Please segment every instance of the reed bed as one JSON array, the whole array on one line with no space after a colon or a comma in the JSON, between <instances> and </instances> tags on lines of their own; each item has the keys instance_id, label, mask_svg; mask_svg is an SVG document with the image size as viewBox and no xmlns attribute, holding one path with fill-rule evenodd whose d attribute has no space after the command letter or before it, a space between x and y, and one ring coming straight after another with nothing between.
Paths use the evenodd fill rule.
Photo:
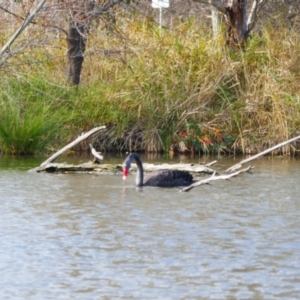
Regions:
<instances>
[{"instance_id":1,"label":"reed bed","mask_svg":"<svg viewBox=\"0 0 300 300\"><path fill-rule=\"evenodd\" d=\"M57 41L56 47L44 47L24 50L9 61L0 71L3 79L0 84L0 151L7 153L32 153L50 151L61 147L82 132L104 124L109 128L106 133L93 142L101 151L139 151L154 152L183 151L204 153L254 153L300 134L300 98L299 89L300 57L299 32L288 30L274 31L268 28L252 36L245 49L231 49L226 47L222 36L215 41L196 21L160 32L151 22L127 22L122 27L123 33L107 35L99 28L92 31L85 58L80 87L76 88L68 86L65 79L67 60L64 53L66 45L63 40ZM283 150L287 153L297 153L297 144ZM87 145L80 145L75 149L79 151L88 149Z\"/></svg>"}]
</instances>

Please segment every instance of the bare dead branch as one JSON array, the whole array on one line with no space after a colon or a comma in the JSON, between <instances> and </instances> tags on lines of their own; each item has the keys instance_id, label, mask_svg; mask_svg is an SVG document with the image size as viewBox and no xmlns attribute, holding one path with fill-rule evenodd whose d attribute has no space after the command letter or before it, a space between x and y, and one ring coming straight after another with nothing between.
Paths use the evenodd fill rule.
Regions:
<instances>
[{"instance_id":1,"label":"bare dead branch","mask_svg":"<svg viewBox=\"0 0 300 300\"><path fill-rule=\"evenodd\" d=\"M47 0L42 0L36 8L31 14L20 27L15 33L4 46L0 52L0 57L6 52L16 39L22 32L30 23L34 18L38 12L42 9L46 1Z\"/></svg>"},{"instance_id":2,"label":"bare dead branch","mask_svg":"<svg viewBox=\"0 0 300 300\"><path fill-rule=\"evenodd\" d=\"M97 17L106 12L116 5L120 4L123 0L109 0L108 3L102 6L95 6L94 10L92 11L92 15L93 17Z\"/></svg>"},{"instance_id":3,"label":"bare dead branch","mask_svg":"<svg viewBox=\"0 0 300 300\"><path fill-rule=\"evenodd\" d=\"M206 167L209 167L215 164L216 163L218 162L215 160L214 161L204 164Z\"/></svg>"},{"instance_id":4,"label":"bare dead branch","mask_svg":"<svg viewBox=\"0 0 300 300\"><path fill-rule=\"evenodd\" d=\"M238 175L238 174L246 172L248 172L254 167L249 166L248 167L240 170L233 173L228 174L216 175L216 172L214 172L212 176L203 180L198 181L192 184L191 185L180 190L180 192L185 192L189 191L195 187L206 184L208 184L213 181L220 180L227 180Z\"/></svg>"},{"instance_id":5,"label":"bare dead branch","mask_svg":"<svg viewBox=\"0 0 300 300\"><path fill-rule=\"evenodd\" d=\"M277 146L272 147L261 152L242 161L237 164L234 165L226 170L226 172L232 172L239 168L244 164L256 159L264 155L282 147L299 139L300 139L300 136L298 136L291 139L276 145Z\"/></svg>"},{"instance_id":6,"label":"bare dead branch","mask_svg":"<svg viewBox=\"0 0 300 300\"><path fill-rule=\"evenodd\" d=\"M192 0L195 2L206 4L214 6L217 10L224 14L226 14L227 13L225 5L221 1L217 0Z\"/></svg>"},{"instance_id":7,"label":"bare dead branch","mask_svg":"<svg viewBox=\"0 0 300 300\"><path fill-rule=\"evenodd\" d=\"M52 162L61 155L68 150L73 147L80 142L84 140L91 135L97 132L106 128L106 126L100 126L102 127L97 127L85 133L80 136L75 140L67 145L63 148L58 151L45 161L39 166L41 167L45 166L48 164Z\"/></svg>"}]
</instances>

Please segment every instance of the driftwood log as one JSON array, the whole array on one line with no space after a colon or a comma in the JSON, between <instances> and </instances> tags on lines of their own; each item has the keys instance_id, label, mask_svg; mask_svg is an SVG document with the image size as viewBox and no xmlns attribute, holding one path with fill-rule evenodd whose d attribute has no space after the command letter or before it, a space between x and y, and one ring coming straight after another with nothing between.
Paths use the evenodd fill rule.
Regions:
<instances>
[{"instance_id":1,"label":"driftwood log","mask_svg":"<svg viewBox=\"0 0 300 300\"><path fill-rule=\"evenodd\" d=\"M74 165L63 163L54 163L55 160L65 152L92 135L97 133L105 129L105 126L101 126L93 129L88 132L81 135L75 140L64 147L55 153L38 167L32 170L37 172L60 173L77 173L75 172L84 173L115 173L122 170L122 166L120 165L102 164L103 156L93 148L94 147L90 144L91 153L94 157L93 162L89 162L78 165ZM198 173L213 174L214 170L209 167L217 161L213 161L206 165L202 164L182 164L184 163L176 164L165 164L157 165L153 164L145 163L143 165L145 172L149 172L161 169L176 169L188 171L192 173ZM136 164L132 164L132 172L136 171Z\"/></svg>"},{"instance_id":2,"label":"driftwood log","mask_svg":"<svg viewBox=\"0 0 300 300\"><path fill-rule=\"evenodd\" d=\"M122 164L107 164L101 163L101 164L90 161L79 165L75 165L63 163L48 163L33 170L37 172L58 173L95 173L93 174L102 173L115 173L118 171L122 171ZM212 174L216 171L205 165L201 164L186 164L182 163L176 164L162 164L158 165L147 163L143 163L143 165L145 172L150 172L162 169L166 169L183 170L193 173L197 174L201 173L208 174ZM132 163L131 167L131 171L133 172L137 171L136 163Z\"/></svg>"}]
</instances>

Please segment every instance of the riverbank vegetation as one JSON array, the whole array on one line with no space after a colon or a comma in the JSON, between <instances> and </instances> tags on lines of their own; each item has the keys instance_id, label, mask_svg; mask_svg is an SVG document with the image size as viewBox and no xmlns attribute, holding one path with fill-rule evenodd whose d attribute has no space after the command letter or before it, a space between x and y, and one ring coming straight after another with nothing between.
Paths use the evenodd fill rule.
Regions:
<instances>
[{"instance_id":1,"label":"riverbank vegetation","mask_svg":"<svg viewBox=\"0 0 300 300\"><path fill-rule=\"evenodd\" d=\"M80 86L76 88L68 86L65 80L65 45L63 40L55 47L29 47L15 56L0 70L2 79L0 83L0 152L25 154L55 150L73 139L79 134L97 126L106 125L108 130L92 143L101 151L184 151L204 153L255 153L292 137L300 134L300 99L299 86L300 64L300 37L299 32L283 27L279 30L266 26L250 38L244 49L227 48L221 34L219 39L213 39L197 20L190 20L171 30L159 30L149 21L137 21L124 24L126 35L120 38L121 32L106 36L94 34L88 42ZM88 150L88 145L80 145L76 150ZM296 153L293 145L283 151Z\"/></svg>"}]
</instances>

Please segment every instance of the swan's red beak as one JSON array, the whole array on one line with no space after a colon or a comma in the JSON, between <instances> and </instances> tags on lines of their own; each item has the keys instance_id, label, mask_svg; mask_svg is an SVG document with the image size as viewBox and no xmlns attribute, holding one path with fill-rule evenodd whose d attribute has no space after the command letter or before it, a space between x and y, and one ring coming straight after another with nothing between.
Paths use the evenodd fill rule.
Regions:
<instances>
[{"instance_id":1,"label":"swan's red beak","mask_svg":"<svg viewBox=\"0 0 300 300\"><path fill-rule=\"evenodd\" d=\"M124 181L127 177L129 173L129 169L125 167L123 169L123 179Z\"/></svg>"}]
</instances>

